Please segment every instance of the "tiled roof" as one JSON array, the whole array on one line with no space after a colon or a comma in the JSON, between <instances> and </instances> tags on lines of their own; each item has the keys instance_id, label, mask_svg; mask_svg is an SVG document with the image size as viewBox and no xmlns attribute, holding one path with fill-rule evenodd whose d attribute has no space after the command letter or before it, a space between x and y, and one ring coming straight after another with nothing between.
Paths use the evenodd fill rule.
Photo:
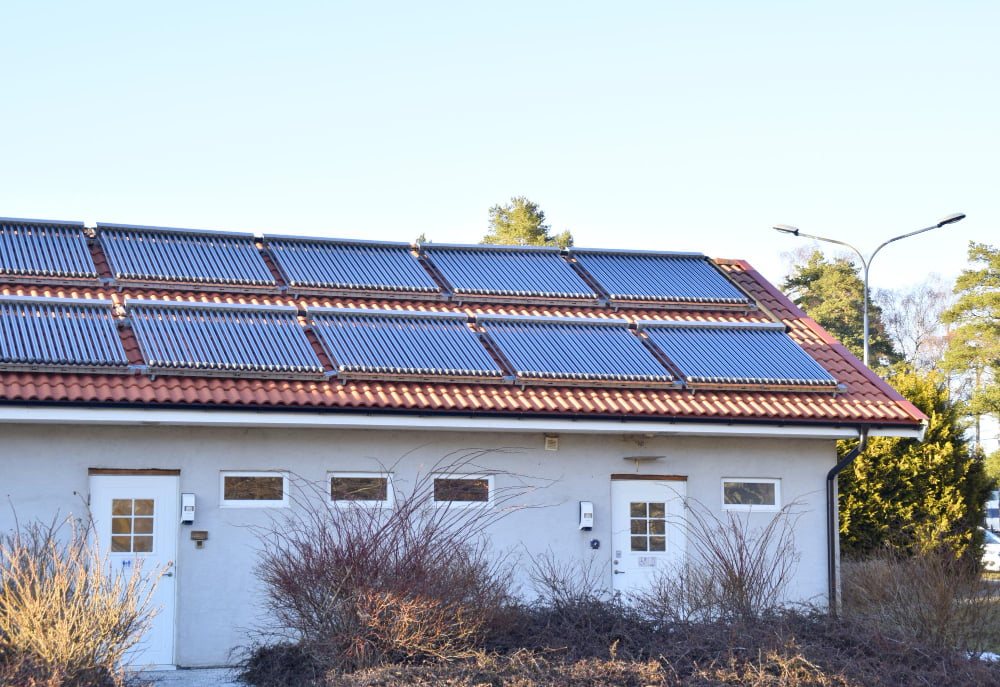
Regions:
<instances>
[{"instance_id":1,"label":"tiled roof","mask_svg":"<svg viewBox=\"0 0 1000 687\"><path fill-rule=\"evenodd\" d=\"M424 381L252 378L186 375L0 370L0 402L10 404L79 405L113 407L297 410L321 412L384 412L472 414L499 416L805 424L917 427L924 416L803 313L744 261L715 260L720 269L757 304L750 310L703 307L595 307L570 304L492 303L471 300L430 300L342 295L300 295L287 288L271 264L278 285L273 292L226 290L179 284L166 287L135 287L114 283L99 246L90 245L102 281L85 284L54 283L41 277L0 283L0 295L111 300L117 308L129 300L294 306L301 312L309 308L395 309L416 312L458 312L470 315L515 315L707 322L783 322L793 340L812 356L841 385L836 392L753 389L622 388L608 385L521 386L509 383L456 383ZM120 330L130 364L143 363L135 337L128 328ZM332 366L321 345L310 332L310 341L320 361L330 370Z\"/></svg>"}]
</instances>

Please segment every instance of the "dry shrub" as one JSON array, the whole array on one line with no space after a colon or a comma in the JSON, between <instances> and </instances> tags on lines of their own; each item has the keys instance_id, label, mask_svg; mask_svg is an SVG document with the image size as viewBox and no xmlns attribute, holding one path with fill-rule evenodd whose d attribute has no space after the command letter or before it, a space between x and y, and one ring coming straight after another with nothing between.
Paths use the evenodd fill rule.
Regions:
<instances>
[{"instance_id":1,"label":"dry shrub","mask_svg":"<svg viewBox=\"0 0 1000 687\"><path fill-rule=\"evenodd\" d=\"M432 503L434 474L483 473L475 464L487 451L470 451L447 459L416 479L412 491L395 490L395 503L389 508L332 506L325 491L300 482L293 509L258 533L263 546L256 573L265 585L267 604L274 635L285 637L329 668L348 670L402 660L450 659L471 656L489 624L503 612L509 597L510 567L489 552L486 529L512 510L511 501L528 487L495 488L492 507L457 507Z\"/></svg>"},{"instance_id":2,"label":"dry shrub","mask_svg":"<svg viewBox=\"0 0 1000 687\"><path fill-rule=\"evenodd\" d=\"M771 516L766 523L759 527L751 526L752 514L729 511L721 518L699 503L689 500L685 510L687 517L684 522L690 555L688 560L658 575L648 590L635 594L633 601L647 612L650 619L657 627L678 622L724 620L733 622L750 623L775 613L785 602L784 593L798 563L799 555L794 544L795 526L801 514L799 501L789 503Z\"/></svg>"},{"instance_id":3,"label":"dry shrub","mask_svg":"<svg viewBox=\"0 0 1000 687\"><path fill-rule=\"evenodd\" d=\"M554 651L567 660L617 655L629 657L645 657L643 651L654 628L644 620L642 613L608 588L609 566L592 556L585 559L570 560L561 558L550 551L533 558L528 573L535 596L531 603L518 606L518 620L509 624L506 636L489 636L489 649L513 652L524 648L536 650Z\"/></svg>"},{"instance_id":4,"label":"dry shrub","mask_svg":"<svg viewBox=\"0 0 1000 687\"><path fill-rule=\"evenodd\" d=\"M862 560L845 561L842 565L844 613L889 635L902 634L931 644L974 652L996 649L1000 644L1000 594L995 585L980 578L977 562L965 557L957 557L952 550L941 548L913 556L907 556L893 550L887 550L878 556Z\"/></svg>"},{"instance_id":5,"label":"dry shrub","mask_svg":"<svg viewBox=\"0 0 1000 687\"><path fill-rule=\"evenodd\" d=\"M396 591L361 589L352 599L359 617L364 619L364 626L344 639L355 642L346 649L351 662L358 665L372 665L387 661L397 662L431 658L448 660L472 655L485 619L472 604L462 601L409 595Z\"/></svg>"},{"instance_id":6,"label":"dry shrub","mask_svg":"<svg viewBox=\"0 0 1000 687\"><path fill-rule=\"evenodd\" d=\"M600 687L625 686L718 687L724 685L751 687L857 687L911 685L933 685L937 687L1000 686L1000 666L974 661L940 648L890 640L861 626L821 614L791 613L779 614L767 622L744 625L721 622L690 624L688 632L666 638L655 634L648 637L653 659L635 660L602 657L570 659L561 653L517 651L503 655L481 654L472 659L450 662L386 665L349 674L328 674L323 687L401 687L410 685L460 687Z\"/></svg>"},{"instance_id":7,"label":"dry shrub","mask_svg":"<svg viewBox=\"0 0 1000 687\"><path fill-rule=\"evenodd\" d=\"M144 573L139 566L128 572L110 566L108 558L88 536L89 530L72 519L61 521L54 519L50 524L32 523L0 538L0 675L7 671L4 684L73 685L85 686L123 684L129 677L120 667L123 655L136 644L148 627L155 610L151 608L151 597L161 572Z\"/></svg>"}]
</instances>

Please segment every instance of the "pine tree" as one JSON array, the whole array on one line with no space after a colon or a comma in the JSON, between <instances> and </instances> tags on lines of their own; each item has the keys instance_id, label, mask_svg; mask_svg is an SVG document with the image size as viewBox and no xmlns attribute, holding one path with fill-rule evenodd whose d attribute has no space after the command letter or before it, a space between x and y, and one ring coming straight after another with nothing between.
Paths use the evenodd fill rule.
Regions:
<instances>
[{"instance_id":1,"label":"pine tree","mask_svg":"<svg viewBox=\"0 0 1000 687\"><path fill-rule=\"evenodd\" d=\"M1000 250L984 244L969 243L969 261L980 265L979 269L964 270L957 279L955 289L958 300L943 316L945 322L955 326L943 362L944 369L967 377L972 386L968 395L969 411L974 416L991 414L1000 417Z\"/></svg>"},{"instance_id":2,"label":"pine tree","mask_svg":"<svg viewBox=\"0 0 1000 687\"><path fill-rule=\"evenodd\" d=\"M782 285L782 289L788 292L793 301L859 358L863 358L863 320L864 286L857 267L847 258L840 256L828 262L821 250L815 250L805 265L795 266ZM870 358L873 364L887 365L898 361L899 357L887 335L880 307L873 303L869 304L870 332Z\"/></svg>"},{"instance_id":3,"label":"pine tree","mask_svg":"<svg viewBox=\"0 0 1000 687\"><path fill-rule=\"evenodd\" d=\"M490 221L490 230L480 243L488 244L540 246L557 246L565 248L573 245L573 238L568 230L554 236L549 234L550 225L545 224L545 214L537 204L524 197L512 197L509 203L502 205L495 205L489 209Z\"/></svg>"}]
</instances>

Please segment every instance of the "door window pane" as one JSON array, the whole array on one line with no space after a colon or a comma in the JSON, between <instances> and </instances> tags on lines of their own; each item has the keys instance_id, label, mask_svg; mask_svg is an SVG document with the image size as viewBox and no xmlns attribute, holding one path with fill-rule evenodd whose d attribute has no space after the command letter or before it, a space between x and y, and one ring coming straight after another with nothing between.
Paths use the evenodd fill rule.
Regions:
<instances>
[{"instance_id":1,"label":"door window pane","mask_svg":"<svg viewBox=\"0 0 1000 687\"><path fill-rule=\"evenodd\" d=\"M112 553L153 552L154 512L154 501L150 499L113 499L111 506L112 515L111 522L111 549Z\"/></svg>"},{"instance_id":2,"label":"door window pane","mask_svg":"<svg viewBox=\"0 0 1000 687\"><path fill-rule=\"evenodd\" d=\"M630 502L630 517L631 551L666 551L665 523L666 519L665 502Z\"/></svg>"}]
</instances>

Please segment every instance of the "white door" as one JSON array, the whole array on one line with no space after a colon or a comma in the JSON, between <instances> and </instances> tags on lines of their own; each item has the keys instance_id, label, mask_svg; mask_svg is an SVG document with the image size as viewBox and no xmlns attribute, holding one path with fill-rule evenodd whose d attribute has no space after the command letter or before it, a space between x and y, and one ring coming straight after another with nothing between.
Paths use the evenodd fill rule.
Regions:
<instances>
[{"instance_id":1,"label":"white door","mask_svg":"<svg viewBox=\"0 0 1000 687\"><path fill-rule=\"evenodd\" d=\"M132 571L140 561L144 572L167 569L160 579L152 600L152 606L159 609L149 629L126 659L130 666L172 667L174 661L175 577L173 565L175 559L178 534L178 477L170 475L92 475L90 479L91 510L99 543L108 553L112 567Z\"/></svg>"},{"instance_id":2,"label":"white door","mask_svg":"<svg viewBox=\"0 0 1000 687\"><path fill-rule=\"evenodd\" d=\"M650 585L658 574L667 574L683 562L686 549L686 539L684 523L684 500L686 493L686 482L678 480L612 480L612 590L625 594L640 591Z\"/></svg>"}]
</instances>

